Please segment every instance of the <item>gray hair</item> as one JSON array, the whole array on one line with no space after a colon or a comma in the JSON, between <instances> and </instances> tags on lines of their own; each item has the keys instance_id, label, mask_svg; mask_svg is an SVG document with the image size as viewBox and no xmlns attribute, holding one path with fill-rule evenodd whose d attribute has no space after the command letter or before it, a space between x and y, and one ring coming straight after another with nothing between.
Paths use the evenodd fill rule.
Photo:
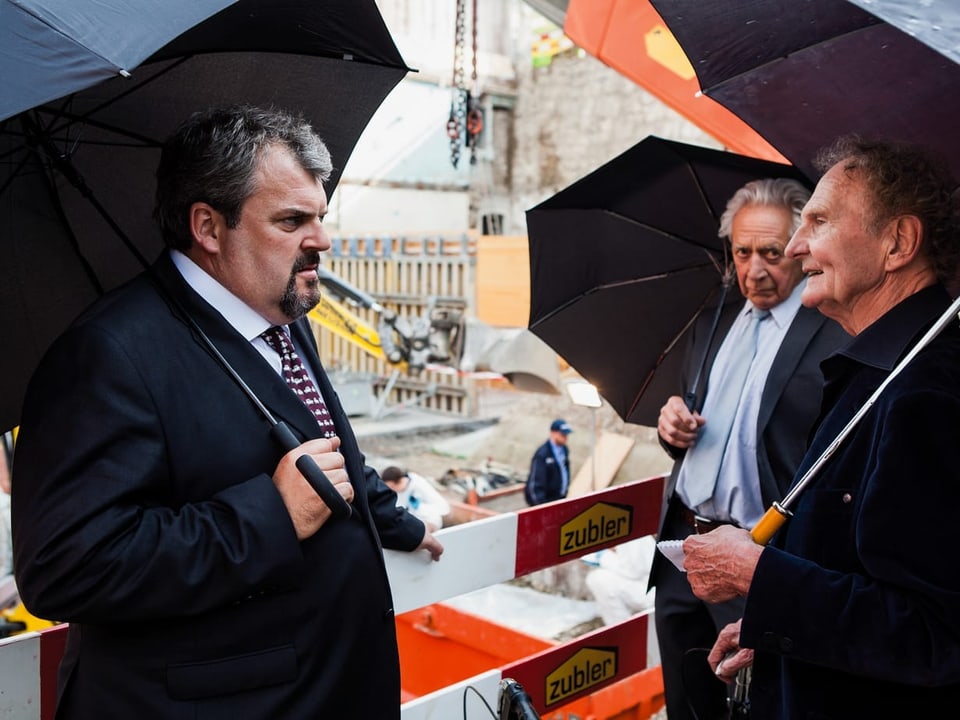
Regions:
<instances>
[{"instance_id":1,"label":"gray hair","mask_svg":"<svg viewBox=\"0 0 960 720\"><path fill-rule=\"evenodd\" d=\"M154 215L166 244L173 249L188 250L193 242L189 216L190 206L197 202L206 202L223 215L229 228L237 227L243 203L257 190L255 178L264 149L279 144L289 149L303 169L323 183L329 179L333 168L329 150L305 119L278 110L239 105L195 113L185 121L164 145L156 175L157 181Z\"/></svg>"},{"instance_id":2,"label":"gray hair","mask_svg":"<svg viewBox=\"0 0 960 720\"><path fill-rule=\"evenodd\" d=\"M766 178L750 181L734 193L727 203L726 208L720 219L718 236L730 240L732 232L732 225L735 215L743 208L749 206L781 206L790 211L792 216L791 235L799 228L802 210L811 195L811 191L797 180L782 178Z\"/></svg>"}]
</instances>

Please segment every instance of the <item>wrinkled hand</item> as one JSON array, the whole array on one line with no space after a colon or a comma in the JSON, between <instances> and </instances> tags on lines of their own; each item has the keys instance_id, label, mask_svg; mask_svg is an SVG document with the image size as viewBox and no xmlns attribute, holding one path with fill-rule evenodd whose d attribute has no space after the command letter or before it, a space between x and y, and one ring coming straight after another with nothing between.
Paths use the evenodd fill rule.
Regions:
<instances>
[{"instance_id":1,"label":"wrinkled hand","mask_svg":"<svg viewBox=\"0 0 960 720\"><path fill-rule=\"evenodd\" d=\"M659 435L670 445L679 448L686 449L692 446L698 437L700 428L707 422L699 413L690 411L680 396L671 396L661 409L657 427Z\"/></svg>"},{"instance_id":2,"label":"wrinkled hand","mask_svg":"<svg viewBox=\"0 0 960 720\"><path fill-rule=\"evenodd\" d=\"M298 539L302 540L315 534L332 515L332 511L320 498L294 463L303 455L310 455L348 504L354 499L354 491L345 468L344 458L338 451L341 439L334 437L329 439L318 439L307 441L282 457L273 475L274 482L294 525Z\"/></svg>"},{"instance_id":3,"label":"wrinkled hand","mask_svg":"<svg viewBox=\"0 0 960 720\"><path fill-rule=\"evenodd\" d=\"M746 596L758 561L763 548L753 541L748 531L729 525L724 525L708 533L690 535L683 541L684 567L693 592L699 598L708 602L723 602L738 596Z\"/></svg>"},{"instance_id":4,"label":"wrinkled hand","mask_svg":"<svg viewBox=\"0 0 960 720\"><path fill-rule=\"evenodd\" d=\"M718 678L726 682L732 681L739 670L752 665L754 656L754 650L740 647L739 643L741 619L733 623L729 624L721 630L715 643L708 656L708 663Z\"/></svg>"},{"instance_id":5,"label":"wrinkled hand","mask_svg":"<svg viewBox=\"0 0 960 720\"><path fill-rule=\"evenodd\" d=\"M433 561L438 561L444 550L442 544L434 536L431 532L427 529L421 542L415 550L427 550L430 554Z\"/></svg>"}]
</instances>

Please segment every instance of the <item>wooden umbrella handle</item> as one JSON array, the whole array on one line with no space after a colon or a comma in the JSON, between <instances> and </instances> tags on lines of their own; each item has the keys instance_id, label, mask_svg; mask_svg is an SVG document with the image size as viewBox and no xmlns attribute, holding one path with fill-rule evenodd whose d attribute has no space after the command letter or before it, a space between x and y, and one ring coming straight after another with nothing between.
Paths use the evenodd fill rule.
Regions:
<instances>
[{"instance_id":1,"label":"wooden umbrella handle","mask_svg":"<svg viewBox=\"0 0 960 720\"><path fill-rule=\"evenodd\" d=\"M777 502L774 502L750 532L752 540L759 545L767 545L777 531L784 525L792 513Z\"/></svg>"}]
</instances>

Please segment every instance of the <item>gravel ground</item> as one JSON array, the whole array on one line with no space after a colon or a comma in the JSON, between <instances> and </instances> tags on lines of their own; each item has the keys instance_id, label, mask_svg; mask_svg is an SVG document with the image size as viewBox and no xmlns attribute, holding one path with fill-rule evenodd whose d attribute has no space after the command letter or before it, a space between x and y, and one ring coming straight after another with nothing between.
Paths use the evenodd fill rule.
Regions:
<instances>
[{"instance_id":1,"label":"gravel ground","mask_svg":"<svg viewBox=\"0 0 960 720\"><path fill-rule=\"evenodd\" d=\"M520 392L493 383L479 388L477 424L488 421L488 427L470 432L458 432L436 427L421 417L422 431L412 427L409 432L374 434L361 438L361 445L371 465L380 469L388 464L395 464L438 480L451 469L480 470L487 461L504 472L525 479L532 453L548 437L550 421L559 417L566 419L575 430L568 438L573 476L590 457L593 439L592 425L595 417L598 437L606 431L634 438L635 444L613 481L625 482L669 471L671 461L657 443L655 429L624 423L606 403L596 411L573 405L567 396Z\"/></svg>"}]
</instances>

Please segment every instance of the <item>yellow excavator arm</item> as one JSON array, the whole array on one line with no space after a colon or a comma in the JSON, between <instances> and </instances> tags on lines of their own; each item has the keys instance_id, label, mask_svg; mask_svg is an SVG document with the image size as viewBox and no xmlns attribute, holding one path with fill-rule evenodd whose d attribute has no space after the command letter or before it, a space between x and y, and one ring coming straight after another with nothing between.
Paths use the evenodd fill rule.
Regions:
<instances>
[{"instance_id":1,"label":"yellow excavator arm","mask_svg":"<svg viewBox=\"0 0 960 720\"><path fill-rule=\"evenodd\" d=\"M462 354L466 302L459 300L430 298L425 317L403 318L392 310L383 307L375 298L344 280L322 265L318 270L318 277L325 290L319 303L308 315L312 320L371 354L406 372L418 374L430 363L458 367ZM376 328L349 309L348 304L373 311L377 317Z\"/></svg>"},{"instance_id":2,"label":"yellow excavator arm","mask_svg":"<svg viewBox=\"0 0 960 720\"><path fill-rule=\"evenodd\" d=\"M324 289L320 302L309 314L310 319L375 357L383 359L397 371L417 375L429 365L439 365L462 372L491 371L502 375L518 389L536 392L557 393L559 385L559 365L555 352L525 328L495 328L466 316L466 302L460 299L430 297L424 316L408 318L382 306L375 298L344 280L321 265L317 274ZM375 325L358 316L352 308L371 310L377 316Z\"/></svg>"},{"instance_id":3,"label":"yellow excavator arm","mask_svg":"<svg viewBox=\"0 0 960 720\"><path fill-rule=\"evenodd\" d=\"M351 311L343 304L324 294L319 303L309 314L310 319L339 336L353 343L371 355L380 359L387 360L378 331Z\"/></svg>"}]
</instances>

